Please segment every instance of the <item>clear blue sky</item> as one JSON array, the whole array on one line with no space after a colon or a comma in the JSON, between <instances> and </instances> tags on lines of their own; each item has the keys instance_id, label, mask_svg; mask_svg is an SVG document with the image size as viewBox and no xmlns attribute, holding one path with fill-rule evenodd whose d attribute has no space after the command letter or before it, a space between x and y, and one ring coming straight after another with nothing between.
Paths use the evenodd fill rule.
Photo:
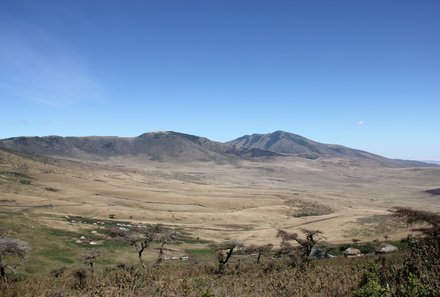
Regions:
<instances>
[{"instance_id":1,"label":"clear blue sky","mask_svg":"<svg viewBox=\"0 0 440 297\"><path fill-rule=\"evenodd\" d=\"M334 0L263 1L177 0L114 1L108 0L64 1L0 0L0 138L24 135L61 135L65 136L104 135L133 136L156 130L171 130L204 136L219 141L227 141L246 134L286 130L324 143L336 143L395 158L440 160L440 1Z\"/></svg>"}]
</instances>

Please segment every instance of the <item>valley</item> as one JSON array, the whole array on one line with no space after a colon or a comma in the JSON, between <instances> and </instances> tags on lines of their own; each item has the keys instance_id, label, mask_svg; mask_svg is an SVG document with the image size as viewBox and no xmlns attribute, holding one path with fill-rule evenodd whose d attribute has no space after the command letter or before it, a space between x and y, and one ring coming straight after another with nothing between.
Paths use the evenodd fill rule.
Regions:
<instances>
[{"instance_id":1,"label":"valley","mask_svg":"<svg viewBox=\"0 0 440 297\"><path fill-rule=\"evenodd\" d=\"M193 236L209 241L240 239L248 243L276 243L275 235L278 229L297 230L301 228L320 229L330 242L345 242L355 238L371 241L386 235L398 240L408 232L405 226L386 216L388 209L397 205L439 211L438 197L425 192L439 184L440 169L435 167L409 168L386 167L373 164L367 160L336 157L313 159L290 156L247 159L234 159L230 162L199 161L183 162L179 159L162 162L140 155L110 157L103 160L86 160L46 157L33 157L8 151L1 151L0 178L1 195L0 208L17 211L28 210L38 213L81 216L106 219L112 214L119 220L151 224L160 223L181 228ZM26 176L26 183L19 179Z\"/></svg>"},{"instance_id":2,"label":"valley","mask_svg":"<svg viewBox=\"0 0 440 297\"><path fill-rule=\"evenodd\" d=\"M289 291L296 295L329 296L340 296L357 289L366 270L379 258L373 254L382 244L391 244L399 251L385 257L398 268L409 253L407 235L414 233L402 219L391 216L389 209L395 206L440 212L438 192L440 167L420 162L393 160L368 153L339 147L334 156L331 148L282 133L270 134L255 147L241 147L229 144L214 143L205 138L171 132L146 134L139 139L126 139L122 141L118 138L73 138L49 137L0 140L0 234L4 245L17 240L30 247L23 262L9 254L7 263L23 264L18 272L7 270L8 282L0 282L7 296L50 294L87 296L99 289L102 296L114 296L115 292L129 296L182 296L228 296L233 292L238 296L279 296L279 292ZM317 249L331 250L333 259L316 259L311 255L305 258L298 257L301 239L292 248L293 254L279 256L284 241L277 237L279 230L304 237L306 230L320 230ZM239 245L222 272L218 252L225 252L223 245L235 242ZM261 263L255 263L256 253L249 250L253 247L269 247ZM363 256L356 259L341 257L348 247L356 247ZM159 241L167 229L177 234L165 247ZM322 281L323 272L331 280L336 275L348 279L342 286L340 282ZM146 245L140 262L139 245L142 241ZM142 233L155 228L165 228L161 233ZM291 151L275 152L278 141L285 151L289 146ZM150 244L148 234L160 236ZM90 267L90 255L97 255ZM304 145L314 154L304 153ZM268 276L260 279L254 276L263 274ZM240 285L233 287L238 276ZM264 145L269 139L272 147ZM217 295L208 295L210 289Z\"/></svg>"}]
</instances>

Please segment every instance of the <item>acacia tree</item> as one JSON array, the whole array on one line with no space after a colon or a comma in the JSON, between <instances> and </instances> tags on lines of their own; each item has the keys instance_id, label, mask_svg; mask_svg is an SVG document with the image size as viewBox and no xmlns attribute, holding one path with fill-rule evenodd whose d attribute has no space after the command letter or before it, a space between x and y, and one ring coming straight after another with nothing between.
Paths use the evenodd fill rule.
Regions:
<instances>
[{"instance_id":1,"label":"acacia tree","mask_svg":"<svg viewBox=\"0 0 440 297\"><path fill-rule=\"evenodd\" d=\"M257 258L256 263L260 263L260 259L263 254L267 254L268 253L272 250L273 246L273 244L259 245L258 245L253 244L246 247L245 247L244 251L249 254L257 254Z\"/></svg>"},{"instance_id":2,"label":"acacia tree","mask_svg":"<svg viewBox=\"0 0 440 297\"><path fill-rule=\"evenodd\" d=\"M145 268L145 265L142 258L143 252L144 252L146 248L148 248L153 239L152 235L148 232L134 232L132 231L131 233L127 235L127 240L129 243L135 250L138 254L138 258L142 267Z\"/></svg>"},{"instance_id":3,"label":"acacia tree","mask_svg":"<svg viewBox=\"0 0 440 297\"><path fill-rule=\"evenodd\" d=\"M219 267L218 268L217 273L222 274L224 271L225 266L229 260L233 253L234 249L242 248L244 245L242 241L236 240L229 240L231 241L227 241L217 244L211 246L217 250L217 259L219 263Z\"/></svg>"},{"instance_id":4,"label":"acacia tree","mask_svg":"<svg viewBox=\"0 0 440 297\"><path fill-rule=\"evenodd\" d=\"M171 229L163 229L158 232L153 234L153 240L159 244L160 245L159 250L159 254L155 264L156 266L160 264L163 260L164 250L164 246L168 243L174 241L178 234L177 230Z\"/></svg>"},{"instance_id":5,"label":"acacia tree","mask_svg":"<svg viewBox=\"0 0 440 297\"><path fill-rule=\"evenodd\" d=\"M21 261L12 266L6 263L6 257L15 257L21 260L25 258L29 252L30 248L29 244L25 241L17 239L4 237L0 237L0 276L2 280L6 280L6 270L9 269L15 270L19 265Z\"/></svg>"},{"instance_id":6,"label":"acacia tree","mask_svg":"<svg viewBox=\"0 0 440 297\"><path fill-rule=\"evenodd\" d=\"M301 229L302 233L305 235L305 239L299 237L297 233L293 232L289 232L284 230L278 230L277 237L281 238L280 249L277 254L286 254L292 256L296 248L292 245L291 241L296 241L300 245L301 257L310 257L313 247L315 247L317 243L321 241L325 238L320 230L315 230Z\"/></svg>"},{"instance_id":7,"label":"acacia tree","mask_svg":"<svg viewBox=\"0 0 440 297\"><path fill-rule=\"evenodd\" d=\"M389 210L393 216L404 219L408 225L412 225L417 224L424 225L412 229L415 231L420 231L425 235L429 237L436 237L440 236L440 214L428 211L416 210L406 207L394 207Z\"/></svg>"},{"instance_id":8,"label":"acacia tree","mask_svg":"<svg viewBox=\"0 0 440 297\"><path fill-rule=\"evenodd\" d=\"M154 265L159 265L163 260L164 250L164 246L168 243L173 242L178 235L178 233L176 230L168 228L161 224L157 224L149 228L133 228L130 230L122 230L115 227L107 228L107 234L112 237L123 241L127 243L133 247L137 253L139 261L143 268L146 268L142 257L145 250L149 247L154 243L159 244L159 254L157 259Z\"/></svg>"},{"instance_id":9,"label":"acacia tree","mask_svg":"<svg viewBox=\"0 0 440 297\"><path fill-rule=\"evenodd\" d=\"M93 274L94 272L94 265L98 257L100 257L102 254L103 253L99 250L95 249L91 249L86 252L86 253L82 255L82 259L84 263L89 265L92 272Z\"/></svg>"},{"instance_id":10,"label":"acacia tree","mask_svg":"<svg viewBox=\"0 0 440 297\"><path fill-rule=\"evenodd\" d=\"M142 257L144 251L148 248L150 244L153 240L152 232L141 228L137 228L129 230L126 230L115 227L110 227L106 229L106 233L111 237L122 241L128 244L134 248L138 255L138 258L142 267L145 268L145 265Z\"/></svg>"},{"instance_id":11,"label":"acacia tree","mask_svg":"<svg viewBox=\"0 0 440 297\"><path fill-rule=\"evenodd\" d=\"M326 238L322 235L323 233L319 230L315 230L303 229L301 230L304 235L305 235L305 239L303 239L299 238L295 239L303 248L303 256L306 257L310 257L313 247L315 247L316 246L318 242L322 241Z\"/></svg>"}]
</instances>

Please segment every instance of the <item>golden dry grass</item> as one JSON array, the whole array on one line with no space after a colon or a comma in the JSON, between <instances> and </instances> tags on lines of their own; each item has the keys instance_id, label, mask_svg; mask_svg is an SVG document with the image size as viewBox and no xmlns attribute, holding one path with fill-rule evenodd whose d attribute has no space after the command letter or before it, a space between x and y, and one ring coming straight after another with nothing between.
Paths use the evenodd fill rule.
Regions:
<instances>
[{"instance_id":1,"label":"golden dry grass","mask_svg":"<svg viewBox=\"0 0 440 297\"><path fill-rule=\"evenodd\" d=\"M300 228L321 229L330 242L346 242L355 237L362 240L373 240L388 235L392 239L400 239L407 231L403 225L385 217L388 208L397 205L440 211L438 197L424 193L426 189L438 187L440 180L440 168L387 168L374 166L370 164L353 164L343 159L313 160L293 158L253 161L243 161L233 164L196 163L192 164L154 162L140 158L119 158L99 163L59 160L31 159L6 152L0 150L0 208L18 211L25 209L38 213L63 215L67 214L98 218L108 218L109 214L115 214L117 219L148 223L162 223L180 228L202 239L214 241L239 238L248 243L276 243L274 236L278 228L296 230ZM30 184L23 184L5 173L15 172L29 176ZM41 223L62 229L74 228L66 222L45 221L42 217Z\"/></svg>"}]
</instances>

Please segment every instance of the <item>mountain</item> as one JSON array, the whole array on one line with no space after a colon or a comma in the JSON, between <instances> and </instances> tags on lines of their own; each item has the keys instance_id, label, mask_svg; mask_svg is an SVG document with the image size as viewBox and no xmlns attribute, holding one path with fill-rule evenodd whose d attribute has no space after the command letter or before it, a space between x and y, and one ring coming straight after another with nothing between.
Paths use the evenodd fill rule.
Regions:
<instances>
[{"instance_id":1,"label":"mountain","mask_svg":"<svg viewBox=\"0 0 440 297\"><path fill-rule=\"evenodd\" d=\"M58 136L36 137L17 137L0 140L0 146L6 148L21 152L40 155L89 160L100 160L113 157L126 156L146 156L153 160L160 161L176 160L189 161L220 161L225 159L224 153L231 147L221 143L212 141L206 138L180 133L169 131L165 132L158 132L146 133L139 136L130 138L116 137L100 137L96 136L86 137L62 137Z\"/></svg>"},{"instance_id":2,"label":"mountain","mask_svg":"<svg viewBox=\"0 0 440 297\"><path fill-rule=\"evenodd\" d=\"M385 166L407 167L428 166L432 165L423 162L402 160L390 159L377 155L363 151L346 147L340 145L326 144L316 142L296 134L281 131L265 134L258 134L246 135L226 143L233 146L238 150L243 149L256 149L268 151L283 155L287 155L311 159L340 157L339 158L373 161Z\"/></svg>"},{"instance_id":3,"label":"mountain","mask_svg":"<svg viewBox=\"0 0 440 297\"><path fill-rule=\"evenodd\" d=\"M282 131L277 131L273 133L247 135L226 143L216 142L203 137L170 131L146 133L136 137L102 137L98 136L82 137L63 137L57 136L35 137L17 137L0 140L0 147L24 153L65 158L71 158L85 160L104 160L115 157L132 156L139 156L162 162L171 161L187 162L200 161L226 162L239 159L266 158L275 158L289 156L311 159L328 158L340 158L359 161L391 167L413 167L436 166L434 165L416 161L394 160L359 150L349 148L339 145L325 144L313 141L298 135Z\"/></svg>"}]
</instances>

